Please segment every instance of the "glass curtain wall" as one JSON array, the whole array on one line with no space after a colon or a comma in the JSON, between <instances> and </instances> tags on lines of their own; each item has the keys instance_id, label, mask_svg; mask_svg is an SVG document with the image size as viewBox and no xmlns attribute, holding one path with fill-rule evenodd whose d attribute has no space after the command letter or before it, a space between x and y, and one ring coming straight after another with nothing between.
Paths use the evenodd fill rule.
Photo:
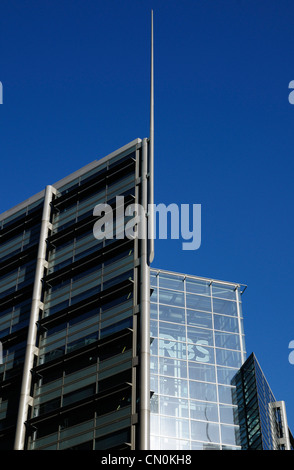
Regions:
<instances>
[{"instance_id":1,"label":"glass curtain wall","mask_svg":"<svg viewBox=\"0 0 294 470\"><path fill-rule=\"evenodd\" d=\"M25 423L25 449L133 449L137 446L138 426L138 333L140 318L140 241L135 237L131 239L121 234L131 217L124 211L129 204L140 203L142 195L140 181L142 142L138 139L101 160L91 164L52 186L50 192L43 191L40 201L37 195L19 206L0 217L0 338L4 361L0 366L0 449L14 449L17 414L23 429ZM24 363L28 329L32 316L31 311L38 316L35 346L30 351L34 362L29 374L31 389L18 413L22 380L26 375ZM94 207L101 203L110 205L113 211L113 238L96 239L93 228L99 217L94 216ZM44 193L50 199L49 218L40 238L42 215L44 208ZM38 300L39 313L34 310L32 299L36 272L38 272L37 286L41 285L41 296ZM45 248L45 257L42 261L40 279L36 264L39 245ZM116 214L117 196L124 196L123 221Z\"/></svg>"},{"instance_id":2,"label":"glass curtain wall","mask_svg":"<svg viewBox=\"0 0 294 470\"><path fill-rule=\"evenodd\" d=\"M0 220L0 337L3 352L2 365L0 362L0 450L13 449L17 415L27 335L31 306L31 301L33 289L42 212L43 199L26 206L21 210L12 215Z\"/></svg>"},{"instance_id":3,"label":"glass curtain wall","mask_svg":"<svg viewBox=\"0 0 294 470\"><path fill-rule=\"evenodd\" d=\"M115 210L116 196L124 196L126 203L137 200L136 180L138 169L139 151L135 148L108 161L61 188L52 204L52 230L48 240L48 268L44 280L43 300L44 308L40 316L38 342L39 353L34 370L33 396L34 402L28 422L27 448L52 450L75 449L125 449L134 447L136 431L134 417L136 410L136 389L134 361L136 354L136 336L138 305L138 293L134 282L137 276L136 262L138 255L137 241L125 238L97 240L92 232L96 219L92 216L95 205L107 203Z\"/></svg>"},{"instance_id":4,"label":"glass curtain wall","mask_svg":"<svg viewBox=\"0 0 294 470\"><path fill-rule=\"evenodd\" d=\"M247 360L233 378L232 383L235 387L234 392L234 403L238 406L237 411L240 427L241 446L243 450L285 450L285 436L288 435L290 443L289 447L293 450L293 437L289 429L284 429L284 418L287 411L282 410L283 420L280 406L281 402L277 402L254 353L251 353Z\"/></svg>"},{"instance_id":5,"label":"glass curtain wall","mask_svg":"<svg viewBox=\"0 0 294 470\"><path fill-rule=\"evenodd\" d=\"M241 299L242 288L239 284L226 283L152 269L151 274L152 293L151 298L151 388L152 392L151 405L151 441L153 449L240 449L239 427L235 420L235 406L232 401L233 386L230 381L244 361L245 353Z\"/></svg>"}]
</instances>

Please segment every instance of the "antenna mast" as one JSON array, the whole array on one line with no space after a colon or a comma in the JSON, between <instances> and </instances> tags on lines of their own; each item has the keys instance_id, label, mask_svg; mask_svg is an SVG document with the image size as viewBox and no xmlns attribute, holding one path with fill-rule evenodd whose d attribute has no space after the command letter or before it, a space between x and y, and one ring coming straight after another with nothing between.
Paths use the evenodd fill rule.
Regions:
<instances>
[{"instance_id":1,"label":"antenna mast","mask_svg":"<svg viewBox=\"0 0 294 470\"><path fill-rule=\"evenodd\" d=\"M151 51L150 84L150 122L149 145L149 209L150 207L148 222L148 235L150 243L149 264L151 264L154 258L154 51L153 28L153 10L151 10Z\"/></svg>"}]
</instances>

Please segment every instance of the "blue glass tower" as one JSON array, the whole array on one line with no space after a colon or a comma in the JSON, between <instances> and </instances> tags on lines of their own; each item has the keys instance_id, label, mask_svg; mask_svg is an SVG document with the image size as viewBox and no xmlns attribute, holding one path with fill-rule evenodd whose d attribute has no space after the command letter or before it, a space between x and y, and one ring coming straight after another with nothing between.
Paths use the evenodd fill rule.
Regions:
<instances>
[{"instance_id":1,"label":"blue glass tower","mask_svg":"<svg viewBox=\"0 0 294 470\"><path fill-rule=\"evenodd\" d=\"M245 362L232 380L232 384L234 387L234 402L237 406L235 412L240 428L240 441L243 450L294 450L294 442L292 434L288 427L285 402L281 401L276 401L275 397L258 362L254 353L252 353Z\"/></svg>"}]
</instances>

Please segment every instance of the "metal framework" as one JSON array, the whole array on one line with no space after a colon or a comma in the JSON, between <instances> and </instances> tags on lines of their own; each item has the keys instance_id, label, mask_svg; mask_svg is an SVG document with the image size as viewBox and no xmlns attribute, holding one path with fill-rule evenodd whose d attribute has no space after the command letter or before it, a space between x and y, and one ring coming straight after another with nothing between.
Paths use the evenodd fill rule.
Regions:
<instances>
[{"instance_id":1,"label":"metal framework","mask_svg":"<svg viewBox=\"0 0 294 470\"><path fill-rule=\"evenodd\" d=\"M34 363L35 356L38 356L38 349L36 345L37 337L37 324L39 317L39 310L44 307L41 301L42 285L42 281L46 264L47 239L49 234L51 209L50 204L52 200L52 195L57 191L51 186L46 186L44 202L39 242L34 285L29 325L25 358L22 381L16 430L14 450L22 450L24 447L26 429L25 424L27 419L29 406L32 405L31 388L31 381L32 377L31 373Z\"/></svg>"}]
</instances>

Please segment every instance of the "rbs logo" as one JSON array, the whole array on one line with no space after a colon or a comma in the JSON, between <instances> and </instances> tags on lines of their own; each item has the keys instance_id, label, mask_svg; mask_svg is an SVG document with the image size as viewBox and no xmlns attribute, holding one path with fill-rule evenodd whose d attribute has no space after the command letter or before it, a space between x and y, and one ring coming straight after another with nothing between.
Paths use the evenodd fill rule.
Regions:
<instances>
[{"instance_id":1,"label":"rbs logo","mask_svg":"<svg viewBox=\"0 0 294 470\"><path fill-rule=\"evenodd\" d=\"M288 100L289 98L289 103L293 105L294 105L294 91L292 91L289 95ZM294 89L294 80L292 80L289 84L289 89Z\"/></svg>"},{"instance_id":2,"label":"rbs logo","mask_svg":"<svg viewBox=\"0 0 294 470\"><path fill-rule=\"evenodd\" d=\"M162 356L166 355L165 350L171 358L180 359L194 360L202 362L210 362L209 350L203 346L208 345L208 341L204 340L199 340L194 344L186 344L181 342L177 342L173 336L169 335L165 335L166 340L159 340L159 355ZM184 341L186 340L185 336L176 338L180 341Z\"/></svg>"}]
</instances>

